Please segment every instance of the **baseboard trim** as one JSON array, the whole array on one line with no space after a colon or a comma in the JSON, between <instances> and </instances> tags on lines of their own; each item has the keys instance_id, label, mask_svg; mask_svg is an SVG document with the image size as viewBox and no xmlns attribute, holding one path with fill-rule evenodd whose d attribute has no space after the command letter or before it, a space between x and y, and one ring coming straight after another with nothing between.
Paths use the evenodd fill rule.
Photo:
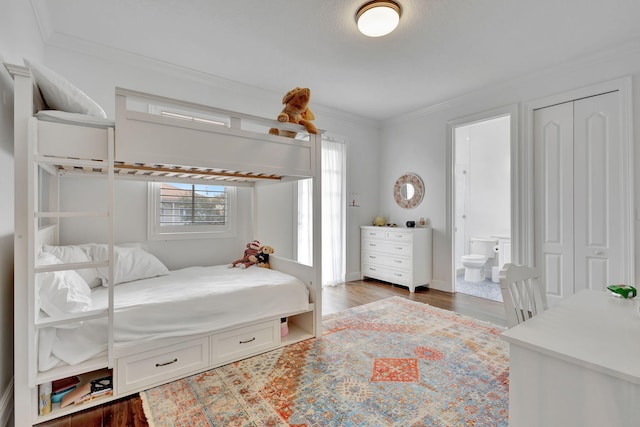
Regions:
<instances>
[{"instance_id":1,"label":"baseboard trim","mask_svg":"<svg viewBox=\"0 0 640 427\"><path fill-rule=\"evenodd\" d=\"M355 273L348 273L345 278L346 283L347 282L361 280L362 278L362 277L359 271Z\"/></svg>"},{"instance_id":2,"label":"baseboard trim","mask_svg":"<svg viewBox=\"0 0 640 427\"><path fill-rule=\"evenodd\" d=\"M13 413L14 388L14 378L12 377L7 387L4 391L0 400L0 426L6 427Z\"/></svg>"},{"instance_id":3,"label":"baseboard trim","mask_svg":"<svg viewBox=\"0 0 640 427\"><path fill-rule=\"evenodd\" d=\"M445 281L439 280L432 280L429 285L429 287L433 289L442 291L452 293L452 290L450 284Z\"/></svg>"}]
</instances>

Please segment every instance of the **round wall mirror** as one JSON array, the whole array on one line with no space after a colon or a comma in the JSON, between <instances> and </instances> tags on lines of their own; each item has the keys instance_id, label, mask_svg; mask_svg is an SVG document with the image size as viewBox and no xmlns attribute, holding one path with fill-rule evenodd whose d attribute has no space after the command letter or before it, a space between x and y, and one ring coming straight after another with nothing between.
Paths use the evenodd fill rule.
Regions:
<instances>
[{"instance_id":1,"label":"round wall mirror","mask_svg":"<svg viewBox=\"0 0 640 427\"><path fill-rule=\"evenodd\" d=\"M394 186L394 198L396 202L400 207L409 209L414 208L420 204L424 195L424 186L423 182L419 176L413 173L406 173L397 180Z\"/></svg>"}]
</instances>

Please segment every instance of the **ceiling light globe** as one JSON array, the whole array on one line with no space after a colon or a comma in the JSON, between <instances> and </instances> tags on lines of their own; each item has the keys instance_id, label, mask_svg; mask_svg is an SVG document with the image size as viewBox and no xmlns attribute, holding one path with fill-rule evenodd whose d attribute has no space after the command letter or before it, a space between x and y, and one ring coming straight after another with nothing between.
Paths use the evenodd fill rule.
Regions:
<instances>
[{"instance_id":1,"label":"ceiling light globe","mask_svg":"<svg viewBox=\"0 0 640 427\"><path fill-rule=\"evenodd\" d=\"M400 17L400 9L399 5L391 1L373 1L361 7L356 16L357 25L360 32L369 37L378 37L386 35L392 32L398 26Z\"/></svg>"}]
</instances>

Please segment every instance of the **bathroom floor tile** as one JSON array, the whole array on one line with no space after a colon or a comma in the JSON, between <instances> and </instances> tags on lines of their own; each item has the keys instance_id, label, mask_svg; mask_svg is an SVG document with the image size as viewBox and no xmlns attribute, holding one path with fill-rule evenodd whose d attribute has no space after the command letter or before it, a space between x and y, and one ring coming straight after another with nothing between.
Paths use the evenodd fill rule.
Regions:
<instances>
[{"instance_id":1,"label":"bathroom floor tile","mask_svg":"<svg viewBox=\"0 0 640 427\"><path fill-rule=\"evenodd\" d=\"M456 285L456 292L472 295L500 302L504 302L502 296L499 283L495 283L488 278L481 282L468 282L464 280L464 274L457 276Z\"/></svg>"}]
</instances>

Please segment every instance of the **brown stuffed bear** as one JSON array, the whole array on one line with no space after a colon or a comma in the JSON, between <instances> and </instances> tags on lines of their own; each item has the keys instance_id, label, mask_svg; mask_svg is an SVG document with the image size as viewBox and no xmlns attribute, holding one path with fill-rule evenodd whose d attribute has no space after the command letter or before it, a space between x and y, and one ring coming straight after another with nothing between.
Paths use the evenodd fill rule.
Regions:
<instances>
[{"instance_id":1,"label":"brown stuffed bear","mask_svg":"<svg viewBox=\"0 0 640 427\"><path fill-rule=\"evenodd\" d=\"M269 255L275 252L274 248L270 246L265 245L261 246L257 255L250 257L253 262L255 262L258 267L270 268Z\"/></svg>"},{"instance_id":2,"label":"brown stuffed bear","mask_svg":"<svg viewBox=\"0 0 640 427\"><path fill-rule=\"evenodd\" d=\"M251 259L257 255L261 248L259 240L254 240L246 244L246 248L243 255L243 258L234 261L228 266L231 268L236 266L243 269L255 264L257 261Z\"/></svg>"},{"instance_id":3,"label":"brown stuffed bear","mask_svg":"<svg viewBox=\"0 0 640 427\"><path fill-rule=\"evenodd\" d=\"M281 122L289 122L303 125L309 133L318 134L317 127L310 121L316 118L308 108L308 104L310 99L310 89L296 87L288 92L284 97L282 102L285 106L281 113L278 115L277 120ZM291 137L295 137L296 133L292 131L280 130L276 128L271 128L269 132L271 134Z\"/></svg>"}]
</instances>

